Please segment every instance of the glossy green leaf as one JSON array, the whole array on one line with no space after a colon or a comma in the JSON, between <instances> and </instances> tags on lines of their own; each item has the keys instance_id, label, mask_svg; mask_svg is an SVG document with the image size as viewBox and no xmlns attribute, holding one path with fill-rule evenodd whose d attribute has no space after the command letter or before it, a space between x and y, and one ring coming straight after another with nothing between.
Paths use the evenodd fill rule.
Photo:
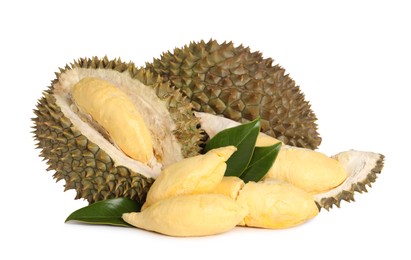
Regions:
<instances>
[{"instance_id":1,"label":"glossy green leaf","mask_svg":"<svg viewBox=\"0 0 411 260\"><path fill-rule=\"evenodd\" d=\"M281 142L278 143L271 146L263 147L255 147L254 153L249 164L247 168L244 172L240 177L244 182L254 181L257 182L263 178L272 166L280 150L281 146Z\"/></svg>"},{"instance_id":2,"label":"glossy green leaf","mask_svg":"<svg viewBox=\"0 0 411 260\"><path fill-rule=\"evenodd\" d=\"M257 137L260 131L261 121L259 117L251 122L237 126L232 128L226 129L220 132L207 142L205 148L205 152L217 148L226 146L233 145L237 147L237 151L227 160L227 169L224 176L241 176L244 171L249 163L251 159L254 149Z\"/></svg>"},{"instance_id":3,"label":"glossy green leaf","mask_svg":"<svg viewBox=\"0 0 411 260\"><path fill-rule=\"evenodd\" d=\"M131 226L124 221L121 217L123 213L134 212L140 211L141 207L138 203L128 198L116 198L97 202L89 205L78 210L69 215L65 222L73 220L87 223L92 224L102 224L120 226Z\"/></svg>"}]
</instances>

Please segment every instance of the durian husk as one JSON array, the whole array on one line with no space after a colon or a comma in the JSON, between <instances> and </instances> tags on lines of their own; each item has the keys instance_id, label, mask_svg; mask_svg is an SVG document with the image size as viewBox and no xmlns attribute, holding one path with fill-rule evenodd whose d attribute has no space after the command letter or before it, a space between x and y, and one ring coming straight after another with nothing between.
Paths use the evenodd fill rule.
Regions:
<instances>
[{"instance_id":1,"label":"durian husk","mask_svg":"<svg viewBox=\"0 0 411 260\"><path fill-rule=\"evenodd\" d=\"M316 117L304 95L291 77L278 65L273 65L273 60L269 58L263 59L261 52L251 52L249 48L241 45L236 47L231 41L220 44L215 40L210 39L207 43L203 41L190 43L182 48L175 48L173 52L163 53L160 59L154 59L152 63L147 63L145 68L162 76L165 82L169 81L186 95L193 104L196 111L205 112L223 116L241 123L245 123L260 116L262 120L262 132L276 138L289 145L313 149L317 148L322 143L317 130Z\"/></svg>"},{"instance_id":2,"label":"durian husk","mask_svg":"<svg viewBox=\"0 0 411 260\"><path fill-rule=\"evenodd\" d=\"M66 117L57 103L53 91L53 86L59 82L60 77L70 70L79 69L114 71L128 75L132 80L137 80L153 89L159 99L165 102L166 106L175 125L174 136L181 146L181 153L184 158L199 154L202 136L201 131L198 127L198 120L193 116L192 106L180 92L171 87L158 76L146 70L136 68L133 63L126 63L118 59L113 59L93 57L94 58L81 58L59 70L50 86L39 100L34 113L34 138L38 141L37 147L41 149L40 156L47 160L48 170L56 171L53 176L57 181L65 180L65 190L75 189L77 199L83 198L90 203L111 198L122 197L127 197L140 202L144 202L147 192L154 180L150 175L117 163L99 144L91 141Z\"/></svg>"},{"instance_id":3,"label":"durian husk","mask_svg":"<svg viewBox=\"0 0 411 260\"><path fill-rule=\"evenodd\" d=\"M348 175L347 179L340 185L328 191L314 195L314 198L319 208L323 208L329 211L334 205L340 207L341 202L344 201L348 202L355 201L354 198L355 192L364 193L362 192L367 192L367 186L370 187L376 180L383 168L385 156L379 153L365 151L349 150L337 154L331 157L341 162Z\"/></svg>"}]
</instances>

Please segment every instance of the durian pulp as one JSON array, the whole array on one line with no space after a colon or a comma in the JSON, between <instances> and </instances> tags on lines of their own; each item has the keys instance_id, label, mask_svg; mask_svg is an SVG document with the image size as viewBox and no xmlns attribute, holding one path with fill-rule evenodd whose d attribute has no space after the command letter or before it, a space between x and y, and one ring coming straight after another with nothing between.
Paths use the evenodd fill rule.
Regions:
<instances>
[{"instance_id":1,"label":"durian pulp","mask_svg":"<svg viewBox=\"0 0 411 260\"><path fill-rule=\"evenodd\" d=\"M79 131L91 141L100 146L113 160L117 166L123 166L140 173L147 177L156 178L160 173L162 168L180 160L183 158L180 145L173 133L176 127L172 119L164 101L160 100L152 88L145 85L135 79L130 78L127 71L122 72L95 69L76 68L66 71L60 75L59 81L54 83L54 94L57 104L61 109L65 116L76 126ZM135 105L137 109L143 117L145 123L150 131L153 142L154 155L148 163L143 163L133 159L128 156L118 148L101 128L92 119L84 120L91 117L81 113L72 100L71 92L74 85L82 79L87 77L92 77L107 81L113 84L126 94Z\"/></svg>"},{"instance_id":2,"label":"durian pulp","mask_svg":"<svg viewBox=\"0 0 411 260\"><path fill-rule=\"evenodd\" d=\"M95 122L103 128L115 145L130 157L140 162L147 163L152 160L153 155L153 148L151 134L144 122L144 120L134 104L125 93L112 84L106 81L92 77L87 77L79 81L72 89L72 98L77 107L85 114L89 114Z\"/></svg>"}]
</instances>

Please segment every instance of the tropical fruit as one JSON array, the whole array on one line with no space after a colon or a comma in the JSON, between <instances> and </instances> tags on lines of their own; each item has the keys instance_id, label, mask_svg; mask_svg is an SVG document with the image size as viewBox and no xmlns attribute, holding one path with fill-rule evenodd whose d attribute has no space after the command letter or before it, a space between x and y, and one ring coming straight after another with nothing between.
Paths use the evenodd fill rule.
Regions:
<instances>
[{"instance_id":1,"label":"tropical fruit","mask_svg":"<svg viewBox=\"0 0 411 260\"><path fill-rule=\"evenodd\" d=\"M278 228L289 228L301 224L317 215L319 211L313 197L305 191L289 183L277 180L267 180L263 182L250 182L246 183L236 200L239 204L247 208L249 213L241 224L246 226L277 229Z\"/></svg>"},{"instance_id":2,"label":"tropical fruit","mask_svg":"<svg viewBox=\"0 0 411 260\"><path fill-rule=\"evenodd\" d=\"M175 196L162 200L158 201L141 212L123 213L123 220L136 227L172 236L203 236L217 234L229 231L235 227L247 214L247 210L238 204L236 201L229 197L221 194L188 194L184 195Z\"/></svg>"},{"instance_id":3,"label":"tropical fruit","mask_svg":"<svg viewBox=\"0 0 411 260\"><path fill-rule=\"evenodd\" d=\"M228 146L211 150L204 154L184 159L165 168L154 182L147 195L146 201L143 207L144 208L148 207L156 202L176 195L195 194L208 192L214 189L222 180L227 166L225 163L228 159L237 149L233 146Z\"/></svg>"},{"instance_id":4,"label":"tropical fruit","mask_svg":"<svg viewBox=\"0 0 411 260\"><path fill-rule=\"evenodd\" d=\"M146 68L162 77L165 82L169 82L181 90L193 104L195 110L223 116L238 122L243 123L253 120L260 116L262 120L262 132L274 137L289 145L314 149L322 142L317 131L316 117L300 89L282 67L273 64L273 60L269 58L264 59L261 53L252 51L242 45L235 47L232 42L225 42L220 44L214 40L190 43L182 48L177 48L172 52L163 53L160 59L154 59L152 63L147 63Z\"/></svg>"},{"instance_id":5,"label":"tropical fruit","mask_svg":"<svg viewBox=\"0 0 411 260\"><path fill-rule=\"evenodd\" d=\"M55 170L54 178L58 181L65 180L65 189L76 189L76 198L83 198L91 203L96 201L118 197L128 197L140 202L144 201L148 189L163 168L184 158L199 155L202 133L198 128L198 119L193 115L192 106L179 91L174 89L161 78L144 69L137 69L133 63L125 63L118 59L109 60L106 56L101 59L95 57L80 59L60 70L56 77L40 99L34 112L34 134L41 151L40 155L48 162L48 170Z\"/></svg>"},{"instance_id":6,"label":"tropical fruit","mask_svg":"<svg viewBox=\"0 0 411 260\"><path fill-rule=\"evenodd\" d=\"M331 209L335 204L338 208L342 200L350 202L354 200L354 192L367 192L366 186L371 186L371 183L375 182L378 175L382 170L384 162L384 155L373 152L353 150L345 151L333 156L328 156L320 152L309 149L282 145L281 149L273 165L264 178L267 179L276 179L288 182L312 194L317 204L320 208ZM210 138L214 137L218 133L228 128L234 127L239 125L239 123L223 117L201 112L195 112L196 116L200 119L200 124ZM256 146L269 146L280 141L261 132L257 138Z\"/></svg>"}]
</instances>

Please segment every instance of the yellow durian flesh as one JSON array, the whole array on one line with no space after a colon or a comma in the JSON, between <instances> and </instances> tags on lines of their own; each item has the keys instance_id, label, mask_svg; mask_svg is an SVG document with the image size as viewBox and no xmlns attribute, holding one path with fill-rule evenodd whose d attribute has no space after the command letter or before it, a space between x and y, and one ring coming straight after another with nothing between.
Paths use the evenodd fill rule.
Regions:
<instances>
[{"instance_id":1,"label":"yellow durian flesh","mask_svg":"<svg viewBox=\"0 0 411 260\"><path fill-rule=\"evenodd\" d=\"M141 212L125 213L122 217L126 222L139 228L152 231L171 236L185 237L190 236L204 236L217 234L229 231L235 227L247 214L247 210L239 205L236 201L222 194L193 194L187 195L174 196L157 202L152 205Z\"/></svg>"},{"instance_id":2,"label":"yellow durian flesh","mask_svg":"<svg viewBox=\"0 0 411 260\"><path fill-rule=\"evenodd\" d=\"M271 146L281 141L275 138L263 133L259 133L259 136L258 134L255 146L260 147Z\"/></svg>"},{"instance_id":3,"label":"yellow durian flesh","mask_svg":"<svg viewBox=\"0 0 411 260\"><path fill-rule=\"evenodd\" d=\"M237 149L233 146L228 146L210 150L205 154L192 157L186 158L163 169L159 176L154 182L147 194L146 202L143 206L143 210L156 202L176 195L206 193L213 189L223 178L226 168L226 162L228 159Z\"/></svg>"},{"instance_id":4,"label":"yellow durian flesh","mask_svg":"<svg viewBox=\"0 0 411 260\"><path fill-rule=\"evenodd\" d=\"M278 180L267 180L263 182L248 182L240 192L236 201L241 205L247 208L249 213L240 224L244 226L276 229L292 227L300 224L316 216L319 211L317 206L312 196L305 191L289 183Z\"/></svg>"},{"instance_id":5,"label":"yellow durian flesh","mask_svg":"<svg viewBox=\"0 0 411 260\"><path fill-rule=\"evenodd\" d=\"M133 103L127 95L110 82L96 78L88 77L81 80L73 86L72 92L72 96L76 104L84 113L88 114L101 126L105 129L118 147L126 154L134 159L147 164L153 158L153 144L150 132L147 127L141 115Z\"/></svg>"},{"instance_id":6,"label":"yellow durian flesh","mask_svg":"<svg viewBox=\"0 0 411 260\"><path fill-rule=\"evenodd\" d=\"M264 178L266 179L270 178L282 180L290 183L310 193L314 194L327 191L336 187L345 181L347 177L347 172L339 161L329 157L322 153L308 149L291 147L282 148L279 153L274 164Z\"/></svg>"},{"instance_id":7,"label":"yellow durian flesh","mask_svg":"<svg viewBox=\"0 0 411 260\"><path fill-rule=\"evenodd\" d=\"M240 190L243 188L244 184L245 184L243 180L238 177L234 176L224 176L220 183L217 184L214 189L211 190L210 193L221 194L228 196L233 199L236 199L238 195Z\"/></svg>"}]
</instances>

